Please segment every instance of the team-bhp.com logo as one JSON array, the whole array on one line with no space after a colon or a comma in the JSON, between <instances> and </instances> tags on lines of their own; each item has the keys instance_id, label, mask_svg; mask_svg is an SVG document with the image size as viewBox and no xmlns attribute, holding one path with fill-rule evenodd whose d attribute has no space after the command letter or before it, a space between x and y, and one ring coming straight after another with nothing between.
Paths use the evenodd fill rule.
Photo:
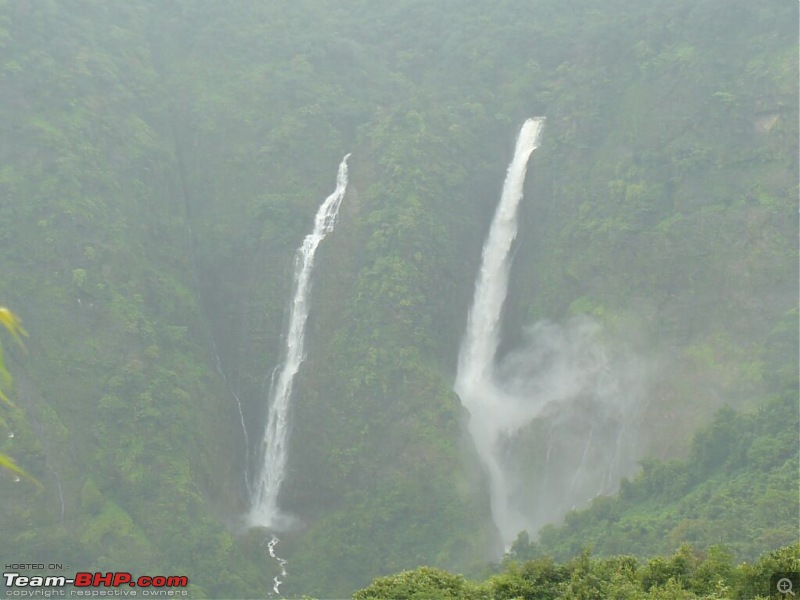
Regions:
<instances>
[{"instance_id":1,"label":"team-bhp.com logo","mask_svg":"<svg viewBox=\"0 0 800 600\"><path fill-rule=\"evenodd\" d=\"M8 595L8 589L23 589L32 591L36 589L59 589L71 585L77 588L118 588L126 586L132 588L144 588L141 595L164 596L182 595L172 591L168 592L165 588L184 588L188 586L188 576L142 576L135 578L128 572L113 572L103 573L77 572L74 577L68 578L64 576L29 576L14 572L4 572L3 576ZM113 595L100 593L96 590L72 590L70 595L92 596L103 595ZM33 596L42 594L30 593L24 595ZM132 593L123 595L136 595Z\"/></svg>"}]
</instances>

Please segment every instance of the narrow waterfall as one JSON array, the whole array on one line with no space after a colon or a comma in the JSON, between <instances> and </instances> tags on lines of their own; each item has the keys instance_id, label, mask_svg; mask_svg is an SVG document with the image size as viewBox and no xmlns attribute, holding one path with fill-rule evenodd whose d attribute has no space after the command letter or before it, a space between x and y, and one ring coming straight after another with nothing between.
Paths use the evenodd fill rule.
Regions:
<instances>
[{"instance_id":1,"label":"narrow waterfall","mask_svg":"<svg viewBox=\"0 0 800 600\"><path fill-rule=\"evenodd\" d=\"M277 531L286 529L291 523L291 516L281 513L278 504L278 495L285 476L288 448L290 403L294 379L304 358L304 346L305 328L309 310L309 296L315 253L322 240L334 229L339 209L346 190L348 175L348 153L341 162L338 169L336 190L323 203L316 214L312 233L306 236L297 252L295 262L294 295L292 301L282 364L277 378L273 378L268 397L269 401L268 418L260 448L260 465L250 490L251 506L248 521L251 526L260 526ZM269 547L271 555L277 540Z\"/></svg>"},{"instance_id":2,"label":"narrow waterfall","mask_svg":"<svg viewBox=\"0 0 800 600\"><path fill-rule=\"evenodd\" d=\"M518 426L519 418L512 398L505 399L493 383L494 362L499 343L502 310L506 298L511 261L510 256L512 244L517 234L517 214L530 155L537 148L544 121L544 117L526 120L519 132L513 158L508 168L501 197L483 248L481 267L477 278L472 308L469 313L467 328L460 348L455 389L465 407L471 414L469 429L479 455L488 471L492 517L505 544L510 543L521 529L525 529L525 519L514 511L510 503L508 485L498 457L501 433Z\"/></svg>"},{"instance_id":3,"label":"narrow waterfall","mask_svg":"<svg viewBox=\"0 0 800 600\"><path fill-rule=\"evenodd\" d=\"M218 373L225 384L236 403L239 418L243 433L244 457L244 464L245 468L244 473L246 490L250 489L249 473L250 469L250 443L241 402L239 397L226 375L222 366L222 362L215 341L212 336L212 350L214 355L216 368Z\"/></svg>"},{"instance_id":4,"label":"narrow waterfall","mask_svg":"<svg viewBox=\"0 0 800 600\"><path fill-rule=\"evenodd\" d=\"M460 350L457 387L465 391L490 380L496 351L498 347L501 315L507 292L510 264L510 254L512 243L517 233L517 210L522 197L528 159L533 151L537 148L544 118L526 120L519 133L512 161L508 168L501 198L483 248L482 261L476 284L473 305L470 311L466 333Z\"/></svg>"}]
</instances>

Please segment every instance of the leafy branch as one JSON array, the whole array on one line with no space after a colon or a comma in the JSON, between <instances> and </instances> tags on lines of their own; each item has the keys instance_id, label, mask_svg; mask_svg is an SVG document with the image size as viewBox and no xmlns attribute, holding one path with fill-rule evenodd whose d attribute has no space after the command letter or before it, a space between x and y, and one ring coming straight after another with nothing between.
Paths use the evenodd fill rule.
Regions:
<instances>
[{"instance_id":1,"label":"leafy branch","mask_svg":"<svg viewBox=\"0 0 800 600\"><path fill-rule=\"evenodd\" d=\"M21 325L19 317L7 308L0 306L0 323L19 345L23 348L22 337L28 334ZM7 396L5 390L10 388L13 381L11 375L6 366L3 353L2 345L0 342L0 400L12 409L16 407ZM18 466L11 457L3 453L0 453L0 468L4 468L20 476L24 477L37 485L41 488L41 483ZM0 417L0 425L6 425L5 420Z\"/></svg>"}]
</instances>

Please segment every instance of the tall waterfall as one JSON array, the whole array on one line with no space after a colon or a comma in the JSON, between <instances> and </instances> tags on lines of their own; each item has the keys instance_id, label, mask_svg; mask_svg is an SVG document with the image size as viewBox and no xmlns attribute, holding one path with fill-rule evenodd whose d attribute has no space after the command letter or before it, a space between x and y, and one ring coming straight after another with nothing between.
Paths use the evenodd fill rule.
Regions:
<instances>
[{"instance_id":1,"label":"tall waterfall","mask_svg":"<svg viewBox=\"0 0 800 600\"><path fill-rule=\"evenodd\" d=\"M634 471L640 451L637 437L647 395L645 389L651 366L624 346L603 336L601 325L586 316L574 318L562 324L539 322L524 330L523 342L498 360L502 313L508 289L512 244L517 232L517 214L529 157L537 147L544 118L526 120L520 132L498 206L486 240L465 334L460 349L455 389L470 414L469 431L488 478L492 517L505 549L509 547L521 530L535 534L542 525L559 520L570 510L586 505L593 497L614 493L621 477Z\"/></svg>"},{"instance_id":2,"label":"tall waterfall","mask_svg":"<svg viewBox=\"0 0 800 600\"><path fill-rule=\"evenodd\" d=\"M261 458L260 468L251 486L250 493L251 508L248 517L249 524L276 530L288 528L292 517L281 512L278 506L278 495L285 476L288 448L290 403L294 379L304 358L304 344L305 330L309 309L309 296L315 254L321 241L334 229L340 205L345 194L348 179L347 154L341 162L338 169L336 190L323 203L316 214L312 233L306 236L296 254L294 293L290 309L290 314L283 360L277 379L273 378L269 393L269 406L267 422L259 454Z\"/></svg>"},{"instance_id":3,"label":"tall waterfall","mask_svg":"<svg viewBox=\"0 0 800 600\"><path fill-rule=\"evenodd\" d=\"M490 499L493 519L505 543L512 541L518 532L525 528L525 519L510 506L508 484L500 463L498 443L502 432L515 429L519 423L519 416L514 398L505 398L493 384L494 360L499 344L501 315L507 292L511 258L511 247L517 232L517 215L529 158L538 145L544 117L526 120L519 132L513 158L508 168L500 201L483 248L481 268L477 278L472 308L469 313L467 328L460 349L455 389L471 416L469 428L477 450L487 470L490 481Z\"/></svg>"}]
</instances>

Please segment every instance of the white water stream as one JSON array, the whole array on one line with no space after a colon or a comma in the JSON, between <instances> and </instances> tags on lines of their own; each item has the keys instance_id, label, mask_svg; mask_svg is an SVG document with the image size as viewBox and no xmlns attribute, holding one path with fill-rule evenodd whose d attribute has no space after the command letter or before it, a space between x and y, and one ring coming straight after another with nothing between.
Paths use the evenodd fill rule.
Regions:
<instances>
[{"instance_id":1,"label":"white water stream","mask_svg":"<svg viewBox=\"0 0 800 600\"><path fill-rule=\"evenodd\" d=\"M289 420L290 405L294 379L305 357L304 345L306 324L309 311L309 299L315 254L322 240L334 229L340 206L345 194L348 178L347 154L339 165L335 191L327 197L318 210L315 217L313 231L305 237L296 254L295 262L294 293L291 304L283 358L276 378L273 371L268 397L268 412L267 421L258 455L260 462L254 480L248 484L251 504L247 520L250 526L267 528L273 532L286 531L294 522L293 516L280 510L278 503L278 496L286 474L290 425ZM276 554L276 547L281 540L273 533L267 545L269 556L278 563L281 573L273 578L273 593L280 596L280 587L287 577L287 561Z\"/></svg>"},{"instance_id":2,"label":"white water stream","mask_svg":"<svg viewBox=\"0 0 800 600\"><path fill-rule=\"evenodd\" d=\"M503 397L493 382L494 362L499 343L502 310L506 298L511 260L511 247L517 233L517 214L530 155L538 146L544 118L528 119L519 132L513 158L508 169L501 197L483 248L481 267L476 282L473 304L469 314L466 332L460 348L455 388L464 406L471 414L469 429L479 455L488 473L492 516L504 542L509 543L526 524L525 518L513 508L504 471L500 464L498 443L502 433L512 431L526 422L525 406L517 406L515 397Z\"/></svg>"},{"instance_id":3,"label":"white water stream","mask_svg":"<svg viewBox=\"0 0 800 600\"><path fill-rule=\"evenodd\" d=\"M270 387L268 416L259 454L261 460L259 469L251 486L251 508L248 518L250 524L278 531L286 529L293 519L279 510L278 495L285 476L288 452L289 422L289 411L294 379L305 357L304 350L305 328L309 310L309 295L315 255L320 242L334 229L339 209L346 190L348 175L347 161L349 154L339 164L336 189L323 203L316 214L312 233L306 236L296 254L295 269L295 290L291 305L283 362L277 378Z\"/></svg>"},{"instance_id":4,"label":"white water stream","mask_svg":"<svg viewBox=\"0 0 800 600\"><path fill-rule=\"evenodd\" d=\"M487 476L492 517L504 549L508 549L521 530L534 535L542 525L559 520L571 509L584 506L595 496L614 493L620 478L636 469L638 427L643 410L644 389L650 366L618 343L612 344L601 335L602 327L589 317L576 317L560 325L543 321L525 329L522 344L498 358L503 308L506 300L518 214L529 157L538 146L544 118L528 119L520 130L499 203L486 239L465 334L460 347L455 389L470 414L469 431Z\"/></svg>"}]
</instances>

